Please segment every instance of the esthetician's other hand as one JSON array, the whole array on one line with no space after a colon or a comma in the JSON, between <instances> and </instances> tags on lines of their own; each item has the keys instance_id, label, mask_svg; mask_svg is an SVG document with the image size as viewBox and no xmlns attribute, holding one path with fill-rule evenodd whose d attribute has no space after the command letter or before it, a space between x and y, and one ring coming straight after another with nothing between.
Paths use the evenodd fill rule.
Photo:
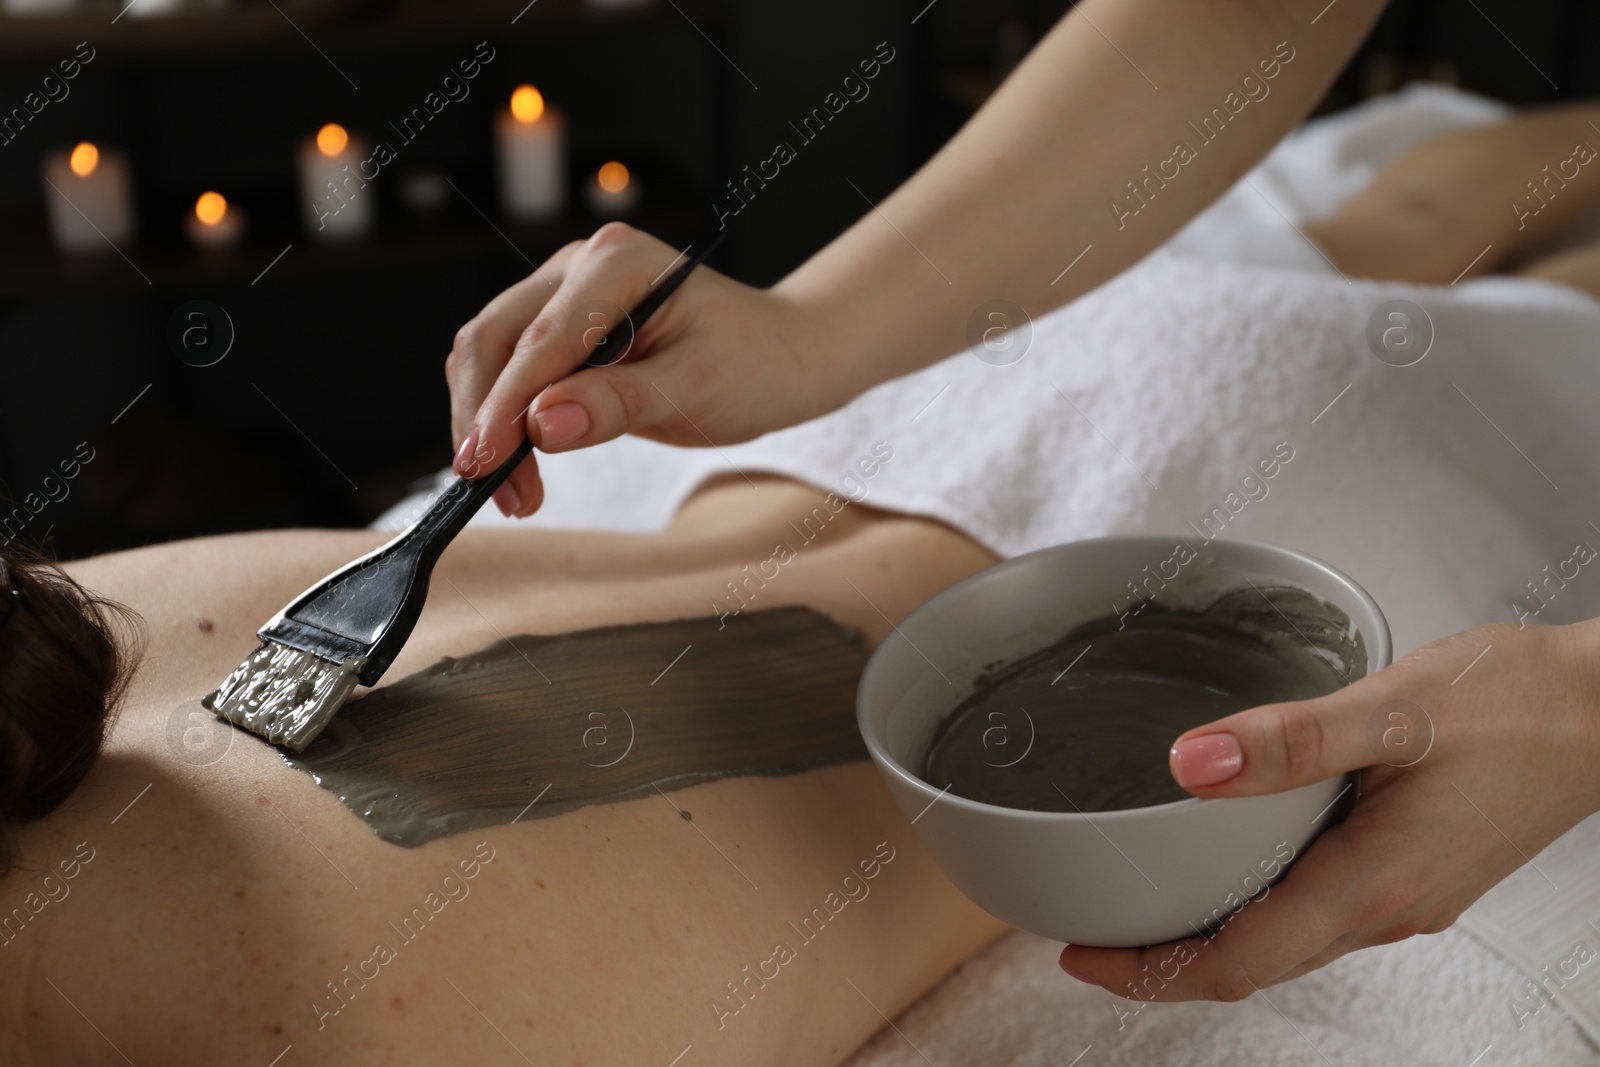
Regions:
<instances>
[{"instance_id":1,"label":"esthetician's other hand","mask_svg":"<svg viewBox=\"0 0 1600 1067\"><path fill-rule=\"evenodd\" d=\"M623 362L568 377L619 319L619 311L634 307L683 260L679 250L620 222L561 249L528 277L497 296L458 332L447 362L457 472L473 479L489 472L527 436L544 452L558 452L600 443L629 432L682 446L736 443L822 413L848 398L826 392L838 377L813 364L813 353L829 349L818 335L827 321L777 292L745 286L705 266L697 268L638 332ZM544 491L531 456L495 494L504 513L527 516L539 507Z\"/></svg>"},{"instance_id":2,"label":"esthetician's other hand","mask_svg":"<svg viewBox=\"0 0 1600 1067\"><path fill-rule=\"evenodd\" d=\"M1600 808L1600 619L1565 627L1484 626L1416 650L1389 668L1321 699L1252 708L1182 734L1173 748L1172 770L1180 784L1202 798L1275 793L1364 767L1361 795L1345 820L1320 835L1275 886L1238 911L1214 937L1130 950L1068 946L1060 956L1063 970L1120 995L1159 1000L1240 1000L1262 988L1306 974L1351 951L1446 929L1470 904L1568 829Z\"/></svg>"}]
</instances>

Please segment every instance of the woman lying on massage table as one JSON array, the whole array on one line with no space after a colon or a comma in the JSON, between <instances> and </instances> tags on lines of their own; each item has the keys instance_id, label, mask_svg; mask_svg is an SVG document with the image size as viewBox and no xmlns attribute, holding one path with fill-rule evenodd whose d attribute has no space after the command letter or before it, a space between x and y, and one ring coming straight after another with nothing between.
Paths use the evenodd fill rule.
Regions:
<instances>
[{"instance_id":1,"label":"woman lying on massage table","mask_svg":"<svg viewBox=\"0 0 1600 1067\"><path fill-rule=\"evenodd\" d=\"M72 578L139 613L142 635L50 568L8 552L0 614L0 807L12 864L0 884L0 1056L6 1064L216 1063L340 1062L672 1063L834 1063L1003 930L943 880L866 761L848 759L802 772L661 785L625 802L568 806L552 817L512 808L481 825L406 849L383 841L331 793L249 734L217 732L195 702L254 647L253 629L302 588L380 541L372 532L277 532L169 544L73 563ZM826 504L823 490L784 480L728 478L701 488L660 535L610 535L469 529L443 557L425 613L391 680L511 636L654 622L655 658L607 663L615 681L528 683L530 718L599 704L646 708L663 693L731 704L751 721L775 714L800 676L857 669L820 616L796 623L821 658L784 665L793 648L741 645L741 689L730 695L695 664L738 638L711 621L679 661L681 628L797 519ZM1577 654L1596 664L1592 625L1554 629L1497 627L1452 640L1516 651L1544 670L1485 671L1480 705L1438 731L1471 730L1483 743L1451 749L1369 793L1350 821L1323 836L1277 890L1223 934L1299 946L1280 926L1319 868L1353 862L1393 840L1442 774L1474 780L1502 828L1531 852L1600 805L1586 779L1599 743ZM877 642L912 605L995 558L963 535L937 523L855 506L841 510L763 592L764 606L804 604ZM1439 850L1417 854L1450 889L1418 903L1373 885L1329 913L1359 919L1360 934L1253 981L1267 986L1350 948L1441 926L1521 859L1503 839L1451 814L1429 825ZM1412 175L1473 154L1493 159L1537 144L1546 115L1429 143L1401 160L1317 235L1335 255L1381 254L1381 207ZM1344 737L1317 751L1249 734L1253 788L1274 788L1356 766ZM1371 703L1447 684L1462 658L1425 650L1334 698ZM1229 998L1249 990L1208 963L1194 965L1203 991ZM851 723L848 684L815 709L819 728ZM625 739L605 750L568 735L573 767L609 764ZM1496 725L1505 706L1558 709L1536 729ZM1567 280L1600 292L1597 257L1566 256ZM525 793L535 809L571 793L568 783L531 780ZM448 761L437 741L407 754L420 776ZM449 739L463 710L449 699L425 710ZM551 662L527 639L529 679ZM102 745L106 693L123 698ZM654 754L642 730L629 764Z\"/></svg>"}]
</instances>

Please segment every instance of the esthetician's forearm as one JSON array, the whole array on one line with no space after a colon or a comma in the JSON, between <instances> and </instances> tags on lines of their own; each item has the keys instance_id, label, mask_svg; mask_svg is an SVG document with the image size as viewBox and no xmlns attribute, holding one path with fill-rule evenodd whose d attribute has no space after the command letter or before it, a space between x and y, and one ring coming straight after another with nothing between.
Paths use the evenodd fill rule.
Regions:
<instances>
[{"instance_id":1,"label":"esthetician's forearm","mask_svg":"<svg viewBox=\"0 0 1600 1067\"><path fill-rule=\"evenodd\" d=\"M838 404L877 383L919 368L967 346L967 319L984 302L1003 298L1038 316L1083 294L1140 259L1216 198L1261 158L1320 98L1384 7L1379 0L1231 0L1084 0L1048 34L970 122L915 176L775 287L772 294L813 310L819 333L814 350ZM1198 127L1217 108L1227 120L1212 120L1212 132ZM1187 145L1193 157L1182 163L1178 145Z\"/></svg>"}]
</instances>

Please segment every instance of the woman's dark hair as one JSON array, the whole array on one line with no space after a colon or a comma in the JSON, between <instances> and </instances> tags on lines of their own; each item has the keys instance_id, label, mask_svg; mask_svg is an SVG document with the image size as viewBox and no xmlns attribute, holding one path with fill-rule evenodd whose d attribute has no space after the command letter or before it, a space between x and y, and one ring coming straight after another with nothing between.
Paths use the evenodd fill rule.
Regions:
<instances>
[{"instance_id":1,"label":"woman's dark hair","mask_svg":"<svg viewBox=\"0 0 1600 1067\"><path fill-rule=\"evenodd\" d=\"M126 691L137 657L118 639L117 624L136 629L138 617L128 609L86 590L54 563L30 551L8 546L0 550L0 876L11 868L10 828L18 823L41 818L60 806L86 777L97 758L112 714Z\"/></svg>"}]
</instances>

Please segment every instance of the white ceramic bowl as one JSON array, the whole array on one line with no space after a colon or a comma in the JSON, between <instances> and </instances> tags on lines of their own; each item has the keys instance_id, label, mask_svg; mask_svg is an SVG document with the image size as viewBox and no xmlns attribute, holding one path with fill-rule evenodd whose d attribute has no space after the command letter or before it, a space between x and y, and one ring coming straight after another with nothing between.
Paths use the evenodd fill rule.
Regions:
<instances>
[{"instance_id":1,"label":"white ceramic bowl","mask_svg":"<svg viewBox=\"0 0 1600 1067\"><path fill-rule=\"evenodd\" d=\"M986 911L1015 926L1061 942L1108 947L1144 946L1195 935L1283 873L1285 856L1298 856L1321 830L1337 821L1357 793L1353 774L1270 796L1203 800L1190 798L1151 807L1094 813L1024 811L973 801L933 787L916 776L938 724L973 690L973 681L985 668L1047 647L1077 625L1109 615L1114 605L1132 604L1127 584L1172 557L1177 537L1113 537L1065 544L1011 559L953 585L915 609L873 653L858 689L858 721L872 758L921 840L951 881ZM1348 576L1300 552L1257 542L1216 540L1204 546L1160 595L1167 607L1202 608L1223 591L1262 583L1297 586L1344 611L1365 646L1368 674L1389 664L1392 653L1388 625L1374 600Z\"/></svg>"}]
</instances>

